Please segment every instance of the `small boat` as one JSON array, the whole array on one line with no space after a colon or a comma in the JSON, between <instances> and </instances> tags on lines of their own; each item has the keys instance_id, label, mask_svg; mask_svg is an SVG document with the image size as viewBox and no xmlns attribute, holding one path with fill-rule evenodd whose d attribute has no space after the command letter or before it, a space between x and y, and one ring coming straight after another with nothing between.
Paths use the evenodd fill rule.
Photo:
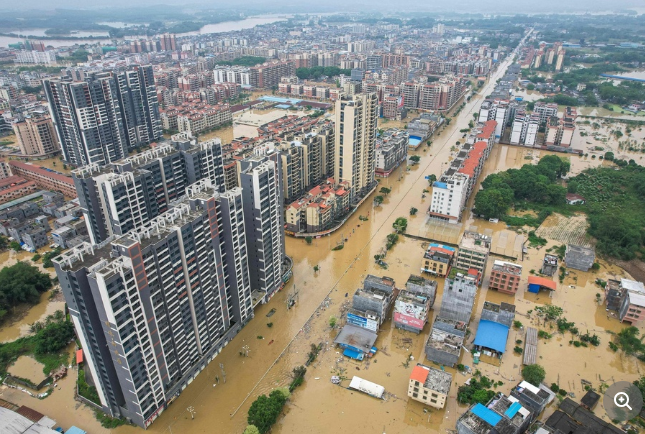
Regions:
<instances>
[{"instance_id":1,"label":"small boat","mask_svg":"<svg viewBox=\"0 0 645 434\"><path fill-rule=\"evenodd\" d=\"M275 340L271 340L268 344L269 345L271 345L274 341Z\"/></svg>"}]
</instances>

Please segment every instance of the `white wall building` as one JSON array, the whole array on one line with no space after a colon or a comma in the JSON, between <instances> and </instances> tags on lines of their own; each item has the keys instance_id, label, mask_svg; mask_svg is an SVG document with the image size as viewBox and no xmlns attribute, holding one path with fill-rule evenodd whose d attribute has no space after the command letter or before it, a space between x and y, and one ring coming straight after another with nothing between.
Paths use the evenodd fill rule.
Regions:
<instances>
[{"instance_id":1,"label":"white wall building","mask_svg":"<svg viewBox=\"0 0 645 434\"><path fill-rule=\"evenodd\" d=\"M466 200L469 176L461 173L456 173L450 176L442 177L442 181L437 181L433 183L432 194L432 199L429 212L430 216L446 220L451 223L456 223L458 222Z\"/></svg>"}]
</instances>

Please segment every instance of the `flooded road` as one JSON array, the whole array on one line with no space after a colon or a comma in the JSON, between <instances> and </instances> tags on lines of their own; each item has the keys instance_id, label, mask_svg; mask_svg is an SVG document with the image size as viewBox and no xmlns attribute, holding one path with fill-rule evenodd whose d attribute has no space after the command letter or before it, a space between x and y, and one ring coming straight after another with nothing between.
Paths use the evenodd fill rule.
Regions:
<instances>
[{"instance_id":1,"label":"flooded road","mask_svg":"<svg viewBox=\"0 0 645 434\"><path fill-rule=\"evenodd\" d=\"M384 252L385 240L398 216L408 217L408 234L439 239L436 235L456 241L463 229L472 225L497 232L507 229L503 223L495 224L474 219L467 214L462 225L440 225L425 218L430 196L422 198L423 190L429 188L424 176L431 174L439 175L456 141L461 139L460 129L466 128L483 95L488 95L508 63L504 63L484 88L433 141L433 146L413 152L421 157L419 165L410 168L400 167L380 184L392 189L380 207L367 200L338 232L307 245L304 240L287 238L286 251L294 260L294 279L267 305L258 307L254 318L207 368L155 422L148 431L154 433L241 433L246 425L246 414L251 403L257 396L289 383L289 374L294 367L305 363L310 344L323 343L323 351L308 369L305 382L293 395L271 433L280 434L308 432L322 434L357 430L373 433L443 433L455 427L456 419L467 408L456 404L457 387L469 378L446 367L455 376L446 409L425 412L422 403L409 400L406 395L409 375L416 362L430 363L423 358L423 347L429 331L428 324L419 336L395 329L389 320L382 325L376 345L380 352L369 362L359 363L345 359L332 344L339 327L329 328L330 316L340 319L353 294L367 274L384 275L394 278L398 287L402 287L410 274L419 274L425 242L401 236L397 245L386 253L387 270L375 264L373 256ZM535 315L528 315L536 306L553 303L563 307L568 321L574 321L581 332L597 333L601 339L600 347L577 348L569 344L570 335L560 335L541 323L554 337L538 342L538 360L547 370L546 384L554 382L579 397L582 393L581 378L598 387L601 381L634 380L643 367L634 359L611 352L606 345L610 337L606 330L619 331L623 326L595 302L595 294L602 291L594 283L596 277L627 275L618 268L603 263L597 274L577 272L569 275L553 294L527 294L523 284L515 297L487 290L487 278L477 296L467 345L471 347L484 301L507 302L516 304L517 318L526 326L537 326ZM142 433L140 428L122 427L111 431L101 428L88 408L73 401L72 386L76 374L73 370L53 397L40 402L16 391L3 390L0 397L21 404L29 405L68 426L74 424L92 433ZM500 367L480 363L477 368L493 379L505 383L496 389L507 393L520 377L521 357L512 352L515 339L523 339L523 330L513 329ZM536 162L543 152L496 144L480 181L489 173ZM339 373L349 378L356 375L384 386L389 395L386 402L333 385L328 378ZM545 250L559 243L550 242L545 248L530 250L522 262L524 284L532 269L539 269ZM299 300L293 309L286 309L286 298L296 286ZM219 363L224 365L227 382L214 386L215 375L222 378ZM444 279L438 279L439 285L435 307L441 303ZM473 367L471 354L463 351L461 363ZM190 405L197 410L193 421L186 410ZM249 357L239 355L245 345L249 347ZM419 209L416 216L408 216L411 206ZM344 249L337 251L330 249L344 241ZM489 259L487 277L493 262L494 256ZM360 215L369 217L367 221L358 220ZM268 318L271 308L277 311Z\"/></svg>"}]
</instances>

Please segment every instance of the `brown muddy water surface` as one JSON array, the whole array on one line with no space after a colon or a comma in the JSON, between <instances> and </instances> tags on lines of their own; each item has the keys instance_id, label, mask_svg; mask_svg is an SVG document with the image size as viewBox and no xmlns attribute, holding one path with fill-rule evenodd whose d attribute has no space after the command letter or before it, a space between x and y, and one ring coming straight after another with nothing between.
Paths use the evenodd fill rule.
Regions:
<instances>
[{"instance_id":1,"label":"brown muddy water surface","mask_svg":"<svg viewBox=\"0 0 645 434\"><path fill-rule=\"evenodd\" d=\"M323 343L323 350L307 371L305 382L292 396L271 433L335 433L341 431L358 431L372 433L443 433L455 428L456 419L467 408L456 404L457 388L469 378L447 367L454 377L446 409L427 411L422 404L406 398L408 379L415 362L424 362L423 347L429 331L429 325L418 335L398 330L388 321L382 325L376 345L379 350L371 361L359 363L344 358L332 344L338 329L329 328L329 317L341 318L353 294L367 274L391 276L401 288L411 273L419 274L425 242L401 236L397 245L386 255L387 271L376 265L373 256L384 251L385 240L398 216L408 217L408 234L457 242L462 231L471 226L497 234L504 230L520 236L503 224L478 220L467 214L462 225L441 225L425 218L430 196L421 197L428 186L425 175L441 173L442 165L450 159L451 148L461 137L459 129L466 128L483 95L490 93L501 69L467 105L456 119L433 140L433 145L414 152L422 158L419 165L409 168L401 167L380 183L392 189L381 206L374 208L372 201L366 201L341 229L329 237L318 239L308 246L304 240L287 238L287 252L294 260L294 279L268 304L257 308L254 318L147 431L154 433L241 433L246 425L246 412L255 398L289 382L292 368L305 363L310 344ZM484 300L516 304L516 318L526 326L540 327L554 334L550 340L539 340L538 363L546 367L546 384L557 383L579 399L582 393L581 379L589 380L596 388L604 381L637 379L643 367L636 359L611 352L607 345L612 333L624 327L595 302L595 294L602 290L594 284L596 277L629 276L619 268L605 263L597 273L571 272L553 295L525 293L526 280L532 270L538 270L546 249L561 243L552 241L540 249L530 248L524 257L517 260L523 267L523 283L515 297L489 290L486 276L476 299L467 346L471 348ZM64 426L74 424L94 434L111 432L119 434L142 433L139 428L121 427L111 431L101 428L88 407L73 401L73 383L77 375L73 369L52 398L39 401L12 390L2 390L0 397L44 412ZM563 307L565 317L583 332L597 333L602 341L599 347L577 348L569 344L570 336L558 334L528 314L535 306L553 304ZM513 329L500 367L481 363L476 367L493 379L505 383L497 389L508 394L512 386L520 379L521 357L512 352L515 339L524 339L524 331ZM480 180L490 173L535 162L544 152L496 144ZM332 384L329 377L340 372L350 378L355 375L384 386L387 392L387 400L379 400ZM286 298L295 285L299 291L298 303L291 309L286 309ZM224 364L227 382L213 386L215 376L222 377L218 364ZM473 367L471 354L463 351L460 363ZM440 305L444 280L439 279L439 289L435 307ZM197 410L193 421L186 410L190 405ZM243 346L250 347L249 357L239 356ZM330 250L344 239L346 243L341 251ZM496 258L492 256L488 262L487 277ZM418 208L417 216L409 216L410 207ZM359 215L368 216L369 221L359 221ZM574 168L578 157L571 157ZM272 308L276 314L266 318Z\"/></svg>"}]
</instances>

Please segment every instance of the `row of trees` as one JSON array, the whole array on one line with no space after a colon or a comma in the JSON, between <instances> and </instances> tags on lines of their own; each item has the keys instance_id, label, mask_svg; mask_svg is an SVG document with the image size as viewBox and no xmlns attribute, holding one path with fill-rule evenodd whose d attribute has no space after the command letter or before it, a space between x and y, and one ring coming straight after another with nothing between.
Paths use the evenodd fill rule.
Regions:
<instances>
[{"instance_id":1,"label":"row of trees","mask_svg":"<svg viewBox=\"0 0 645 434\"><path fill-rule=\"evenodd\" d=\"M243 56L230 61L221 61L216 64L221 65L230 65L228 66L234 65L245 66L249 67L264 63L266 60L266 58L258 56Z\"/></svg>"},{"instance_id":2,"label":"row of trees","mask_svg":"<svg viewBox=\"0 0 645 434\"><path fill-rule=\"evenodd\" d=\"M547 155L541 159L537 165L525 165L519 169L509 169L503 172L491 174L482 183L483 189L478 192L475 199L475 212L485 218L500 218L505 216L509 208L515 203L524 201L547 205L557 205L565 203L566 189L558 184L557 180L568 173L570 166L569 160L553 155Z\"/></svg>"},{"instance_id":3,"label":"row of trees","mask_svg":"<svg viewBox=\"0 0 645 434\"><path fill-rule=\"evenodd\" d=\"M339 74L350 75L352 70L348 69L342 69L338 67L332 66L327 67L315 66L317 67L307 68L302 67L296 69L296 76L301 79L316 79L320 77L325 76L331 77L341 75Z\"/></svg>"},{"instance_id":4,"label":"row of trees","mask_svg":"<svg viewBox=\"0 0 645 434\"><path fill-rule=\"evenodd\" d=\"M0 321L11 310L16 306L22 303L29 303L33 304L38 303L41 294L52 287L52 282L50 276L41 272L35 267L24 262L18 262L14 265L0 269Z\"/></svg>"}]
</instances>

